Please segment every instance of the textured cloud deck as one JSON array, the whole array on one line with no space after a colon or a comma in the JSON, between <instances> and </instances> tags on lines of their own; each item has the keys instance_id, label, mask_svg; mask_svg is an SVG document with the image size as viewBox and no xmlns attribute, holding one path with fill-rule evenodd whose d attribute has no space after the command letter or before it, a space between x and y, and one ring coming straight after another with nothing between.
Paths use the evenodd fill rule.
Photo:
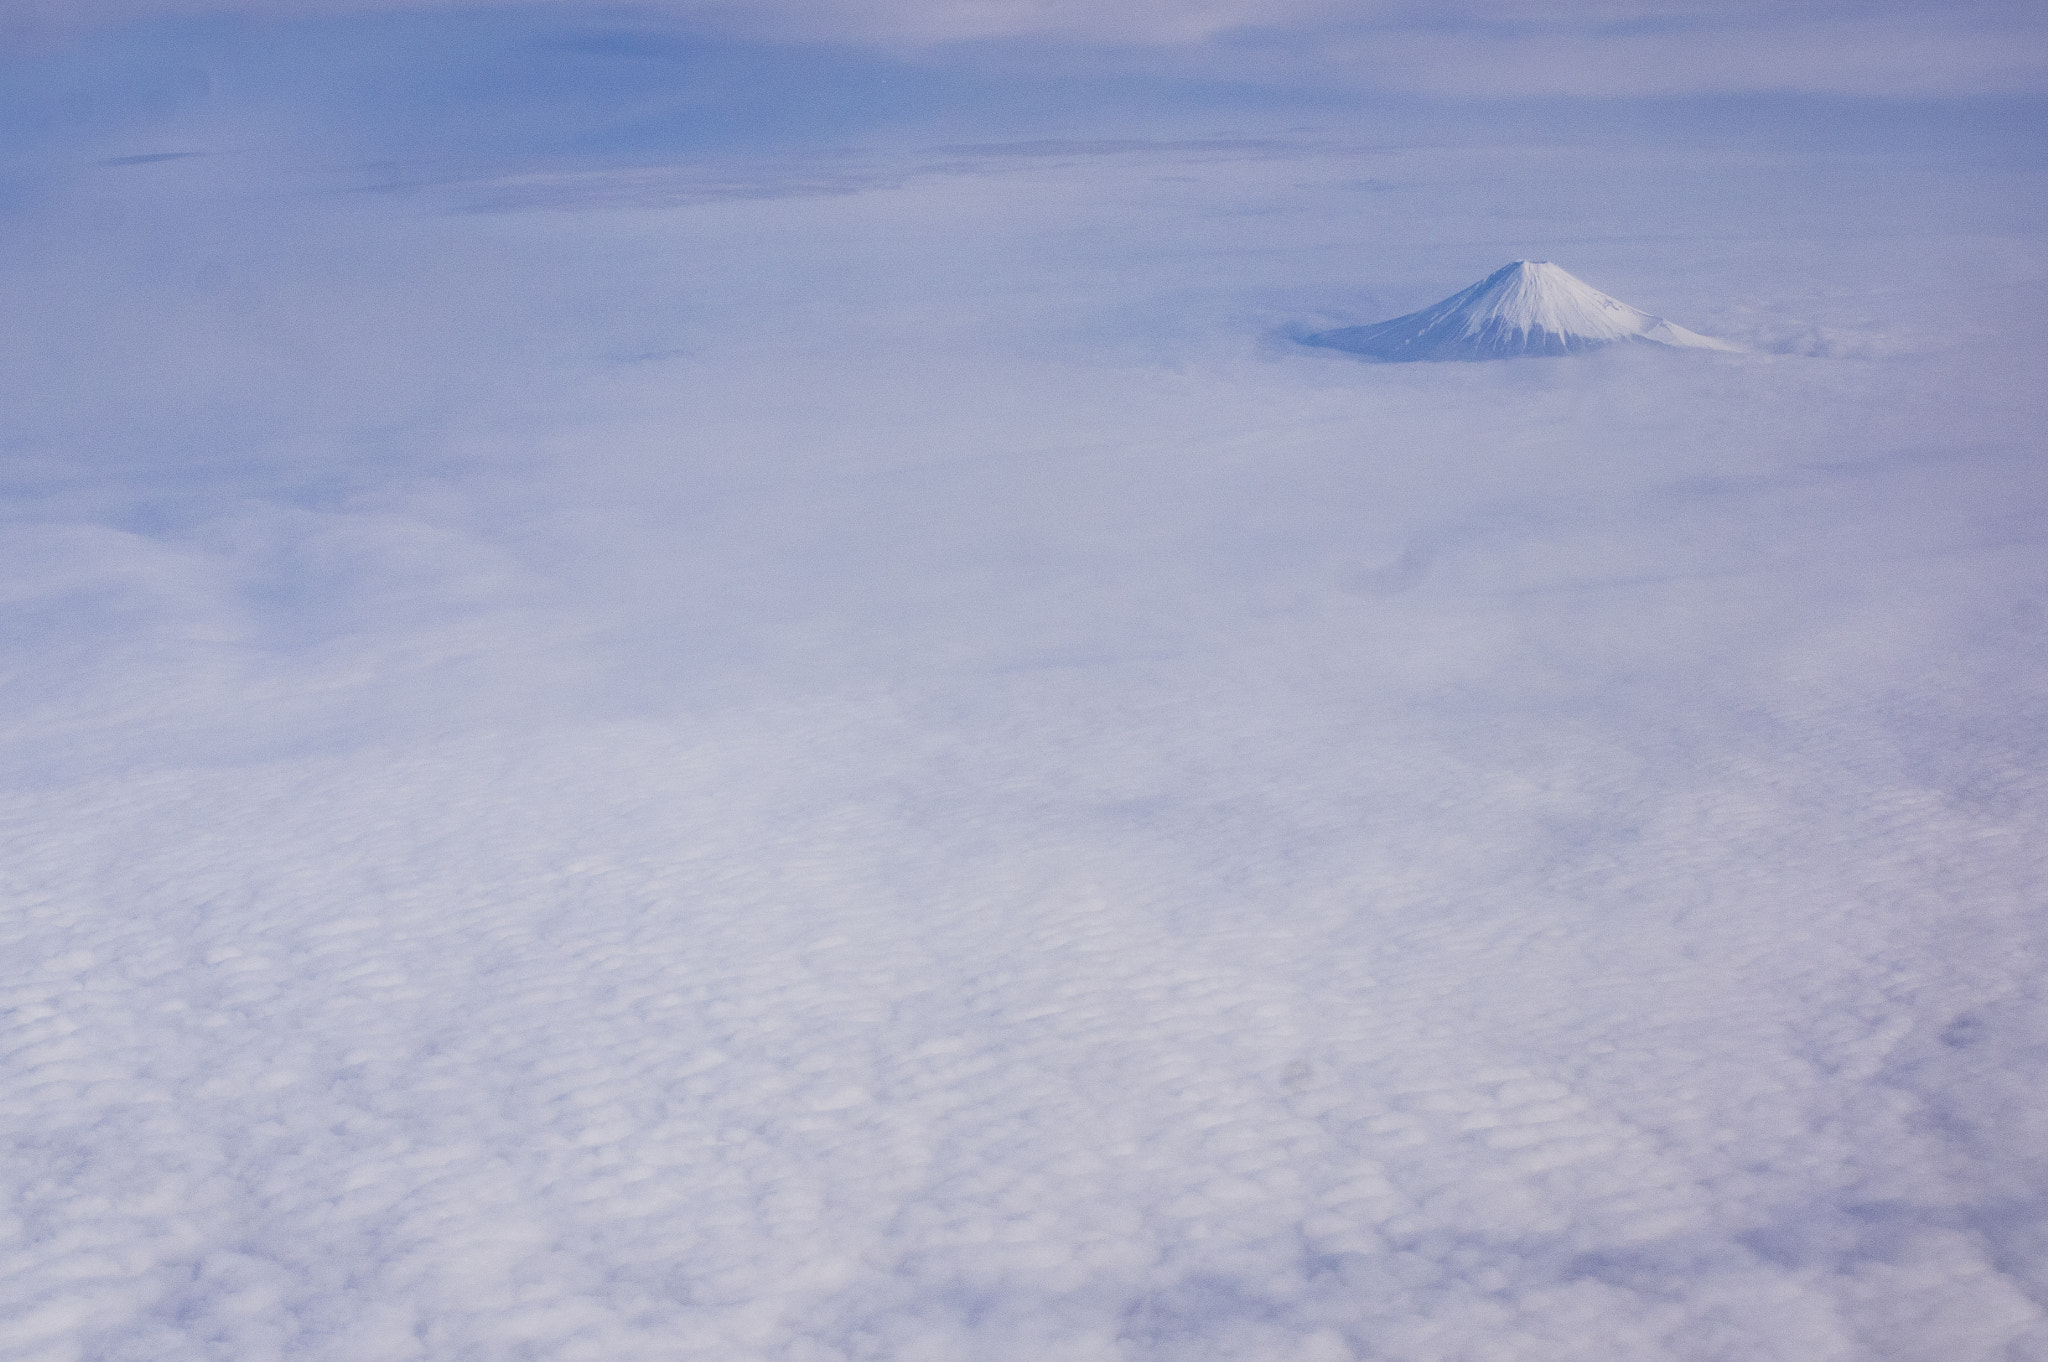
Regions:
<instances>
[{"instance_id":1,"label":"textured cloud deck","mask_svg":"<svg viewBox=\"0 0 2048 1362\"><path fill-rule=\"evenodd\" d=\"M1647 342L1674 347L1735 351L1741 347L1698 334L1641 311L1602 293L1549 261L1515 261L1476 284L1423 310L1379 323L1324 332L1306 338L1306 344L1337 349L1384 361L1482 360L1572 354L1620 342Z\"/></svg>"}]
</instances>

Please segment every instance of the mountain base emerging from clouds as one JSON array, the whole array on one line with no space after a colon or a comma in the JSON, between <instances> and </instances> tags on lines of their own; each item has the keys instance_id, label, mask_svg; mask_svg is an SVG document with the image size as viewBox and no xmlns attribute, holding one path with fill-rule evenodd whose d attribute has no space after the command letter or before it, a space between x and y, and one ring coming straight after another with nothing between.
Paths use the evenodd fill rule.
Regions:
<instances>
[{"instance_id":1,"label":"mountain base emerging from clouds","mask_svg":"<svg viewBox=\"0 0 2048 1362\"><path fill-rule=\"evenodd\" d=\"M1607 296L1551 262L1521 260L1509 264L1473 286L1420 311L1375 324L1312 334L1304 343L1353 353L1383 361L1468 361L1569 355L1624 342L1644 342L1677 348L1737 351L1740 347L1690 331Z\"/></svg>"}]
</instances>

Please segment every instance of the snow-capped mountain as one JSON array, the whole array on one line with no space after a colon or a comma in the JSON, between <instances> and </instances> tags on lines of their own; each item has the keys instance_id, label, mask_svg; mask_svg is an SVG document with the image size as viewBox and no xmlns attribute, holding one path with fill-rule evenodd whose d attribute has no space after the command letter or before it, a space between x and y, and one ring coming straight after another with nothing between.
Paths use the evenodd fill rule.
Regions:
<instances>
[{"instance_id":1,"label":"snow-capped mountain","mask_svg":"<svg viewBox=\"0 0 2048 1362\"><path fill-rule=\"evenodd\" d=\"M1327 331L1304 338L1307 344L1342 350L1385 361L1470 360L1565 355L1624 341L1643 341L1675 347L1736 351L1738 346L1698 334L1641 311L1602 293L1549 261L1513 261L1477 284L1423 310L1374 324Z\"/></svg>"}]
</instances>

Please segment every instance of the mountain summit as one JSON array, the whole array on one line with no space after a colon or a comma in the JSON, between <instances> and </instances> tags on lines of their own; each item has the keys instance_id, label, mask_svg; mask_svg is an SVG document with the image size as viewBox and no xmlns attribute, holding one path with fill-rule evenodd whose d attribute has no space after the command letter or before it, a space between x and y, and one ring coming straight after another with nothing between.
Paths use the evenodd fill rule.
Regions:
<instances>
[{"instance_id":1,"label":"mountain summit","mask_svg":"<svg viewBox=\"0 0 2048 1362\"><path fill-rule=\"evenodd\" d=\"M1472 360L1565 355L1624 341L1641 341L1676 347L1734 351L1740 347L1692 332L1610 298L1549 261L1514 261L1475 285L1420 311L1374 324L1324 332L1304 338L1307 344L1347 351L1384 361Z\"/></svg>"}]
</instances>

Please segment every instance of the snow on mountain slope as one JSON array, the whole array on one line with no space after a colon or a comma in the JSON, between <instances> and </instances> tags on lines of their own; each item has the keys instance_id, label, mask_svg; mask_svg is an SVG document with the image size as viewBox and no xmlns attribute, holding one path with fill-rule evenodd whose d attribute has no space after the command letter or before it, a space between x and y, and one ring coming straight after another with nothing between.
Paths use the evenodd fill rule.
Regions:
<instances>
[{"instance_id":1,"label":"snow on mountain slope","mask_svg":"<svg viewBox=\"0 0 2048 1362\"><path fill-rule=\"evenodd\" d=\"M1633 339L1675 347L1735 351L1740 347L1695 333L1611 298L1549 261L1513 261L1476 284L1426 309L1379 323L1324 332L1307 338L1308 344L1347 351L1387 361L1474 360L1571 354Z\"/></svg>"}]
</instances>

